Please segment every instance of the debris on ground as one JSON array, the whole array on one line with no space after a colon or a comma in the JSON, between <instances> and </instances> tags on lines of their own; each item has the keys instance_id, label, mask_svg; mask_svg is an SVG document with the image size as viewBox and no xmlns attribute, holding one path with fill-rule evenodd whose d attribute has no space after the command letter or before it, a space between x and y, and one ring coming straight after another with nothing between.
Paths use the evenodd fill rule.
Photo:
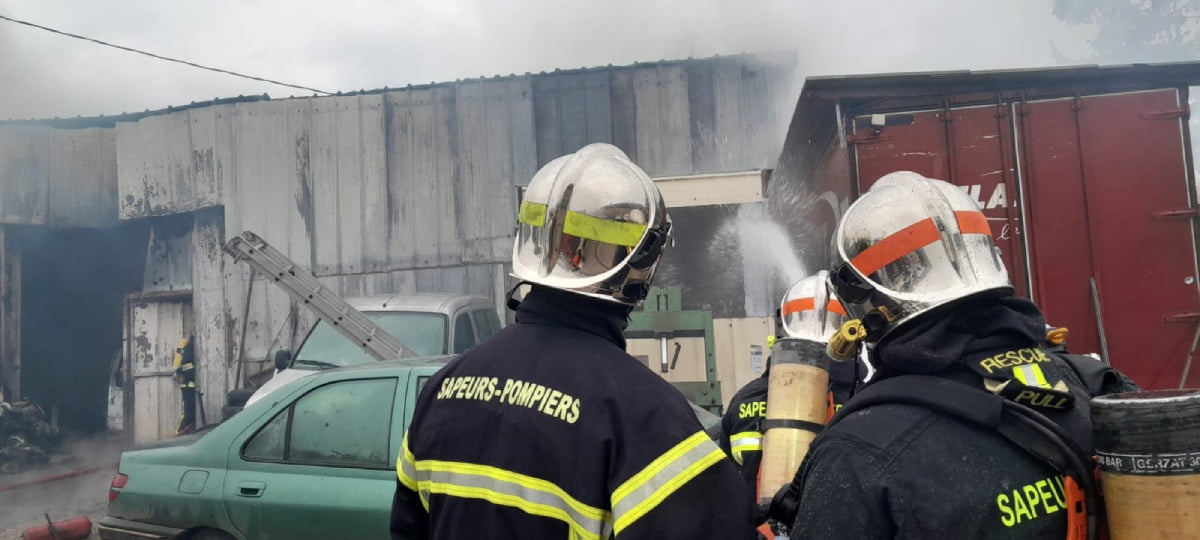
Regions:
<instances>
[{"instance_id":1,"label":"debris on ground","mask_svg":"<svg viewBox=\"0 0 1200 540\"><path fill-rule=\"evenodd\" d=\"M13 475L29 469L47 464L50 459L50 452L54 450L60 441L60 430L48 420L43 409L35 403L28 401L20 401L12 403L0 401L0 474Z\"/></svg>"}]
</instances>

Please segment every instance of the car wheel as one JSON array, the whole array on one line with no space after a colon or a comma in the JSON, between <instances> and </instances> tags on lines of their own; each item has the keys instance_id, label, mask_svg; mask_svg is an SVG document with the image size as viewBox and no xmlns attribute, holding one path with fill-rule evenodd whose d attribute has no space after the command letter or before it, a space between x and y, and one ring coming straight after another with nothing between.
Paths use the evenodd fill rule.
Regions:
<instances>
[{"instance_id":1,"label":"car wheel","mask_svg":"<svg viewBox=\"0 0 1200 540\"><path fill-rule=\"evenodd\" d=\"M255 392L255 389L251 388L239 388L228 393L227 397L226 404L230 406L243 406Z\"/></svg>"}]
</instances>

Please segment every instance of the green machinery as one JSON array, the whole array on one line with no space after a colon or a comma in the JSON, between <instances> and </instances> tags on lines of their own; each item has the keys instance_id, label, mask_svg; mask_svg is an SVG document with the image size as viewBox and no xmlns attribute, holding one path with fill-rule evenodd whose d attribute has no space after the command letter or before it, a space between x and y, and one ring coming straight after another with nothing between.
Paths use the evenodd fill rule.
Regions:
<instances>
[{"instance_id":1,"label":"green machinery","mask_svg":"<svg viewBox=\"0 0 1200 540\"><path fill-rule=\"evenodd\" d=\"M705 381L676 382L672 383L688 400L718 415L722 414L722 400L720 383L717 377L713 319L711 309L706 305L699 310L682 310L681 289L677 287L652 287L641 309L632 313L624 335L628 339L654 339L660 343L660 372L667 373L674 368L682 346L676 341L673 352L668 353L668 341L677 338L703 337L705 350Z\"/></svg>"}]
</instances>

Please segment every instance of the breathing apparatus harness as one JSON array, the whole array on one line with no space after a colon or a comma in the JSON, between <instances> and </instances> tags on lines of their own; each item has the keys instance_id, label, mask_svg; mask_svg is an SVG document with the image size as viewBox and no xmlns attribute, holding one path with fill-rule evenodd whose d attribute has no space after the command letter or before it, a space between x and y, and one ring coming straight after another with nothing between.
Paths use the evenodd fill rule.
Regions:
<instances>
[{"instance_id":1,"label":"breathing apparatus harness","mask_svg":"<svg viewBox=\"0 0 1200 540\"><path fill-rule=\"evenodd\" d=\"M826 429L855 412L880 404L904 404L917 406L966 421L997 432L1018 447L1064 474L1064 488L1068 503L1067 540L1094 540L1098 532L1097 512L1100 507L1100 498L1092 467L1081 458L1083 454L1070 436L1063 428L1032 408L1015 402L999 393L991 393L948 379L926 375L902 375L871 383L849 400L826 425ZM856 319L845 322L828 344L828 354L835 359L850 360L856 359L863 339L867 333L862 321ZM770 506L769 515L778 521L791 523L797 513L802 479L798 469L792 483L776 494Z\"/></svg>"}]
</instances>

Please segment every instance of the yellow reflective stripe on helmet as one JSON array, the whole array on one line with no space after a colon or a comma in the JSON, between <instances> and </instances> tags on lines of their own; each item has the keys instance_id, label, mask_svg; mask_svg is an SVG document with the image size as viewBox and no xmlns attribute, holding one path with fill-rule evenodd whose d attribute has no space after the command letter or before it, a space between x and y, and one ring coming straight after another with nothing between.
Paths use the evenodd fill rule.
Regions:
<instances>
[{"instance_id":1,"label":"yellow reflective stripe on helmet","mask_svg":"<svg viewBox=\"0 0 1200 540\"><path fill-rule=\"evenodd\" d=\"M761 451L762 447L762 437L761 433L752 431L742 432L731 435L730 440L731 456L738 465L743 465L743 453L749 451Z\"/></svg>"},{"instance_id":2,"label":"yellow reflective stripe on helmet","mask_svg":"<svg viewBox=\"0 0 1200 540\"><path fill-rule=\"evenodd\" d=\"M713 443L704 432L700 431L676 445L618 487L612 494L612 503L615 533L619 533L655 508L665 499L689 481L725 457L724 452Z\"/></svg>"},{"instance_id":3,"label":"yellow reflective stripe on helmet","mask_svg":"<svg viewBox=\"0 0 1200 540\"><path fill-rule=\"evenodd\" d=\"M457 462L430 460L420 460L415 463L417 483L421 492L464 498L482 499L495 504L516 508L530 514L557 519L566 523L574 534L581 538L598 540L606 537L611 528L611 516L608 511L587 505L577 500L557 485L545 480L491 466Z\"/></svg>"},{"instance_id":4,"label":"yellow reflective stripe on helmet","mask_svg":"<svg viewBox=\"0 0 1200 540\"><path fill-rule=\"evenodd\" d=\"M416 478L415 458L408 445L408 433L406 432L403 439L402 450L398 457L396 466L398 478L402 485L413 491L417 491L418 487Z\"/></svg>"},{"instance_id":5,"label":"yellow reflective stripe on helmet","mask_svg":"<svg viewBox=\"0 0 1200 540\"><path fill-rule=\"evenodd\" d=\"M536 227L543 227L546 221L547 205L528 201L523 201L520 207L518 221L524 224Z\"/></svg>"},{"instance_id":6,"label":"yellow reflective stripe on helmet","mask_svg":"<svg viewBox=\"0 0 1200 540\"><path fill-rule=\"evenodd\" d=\"M642 224L604 219L573 211L567 211L563 229L565 234L615 245L631 247L636 246L645 233L647 226Z\"/></svg>"}]
</instances>

